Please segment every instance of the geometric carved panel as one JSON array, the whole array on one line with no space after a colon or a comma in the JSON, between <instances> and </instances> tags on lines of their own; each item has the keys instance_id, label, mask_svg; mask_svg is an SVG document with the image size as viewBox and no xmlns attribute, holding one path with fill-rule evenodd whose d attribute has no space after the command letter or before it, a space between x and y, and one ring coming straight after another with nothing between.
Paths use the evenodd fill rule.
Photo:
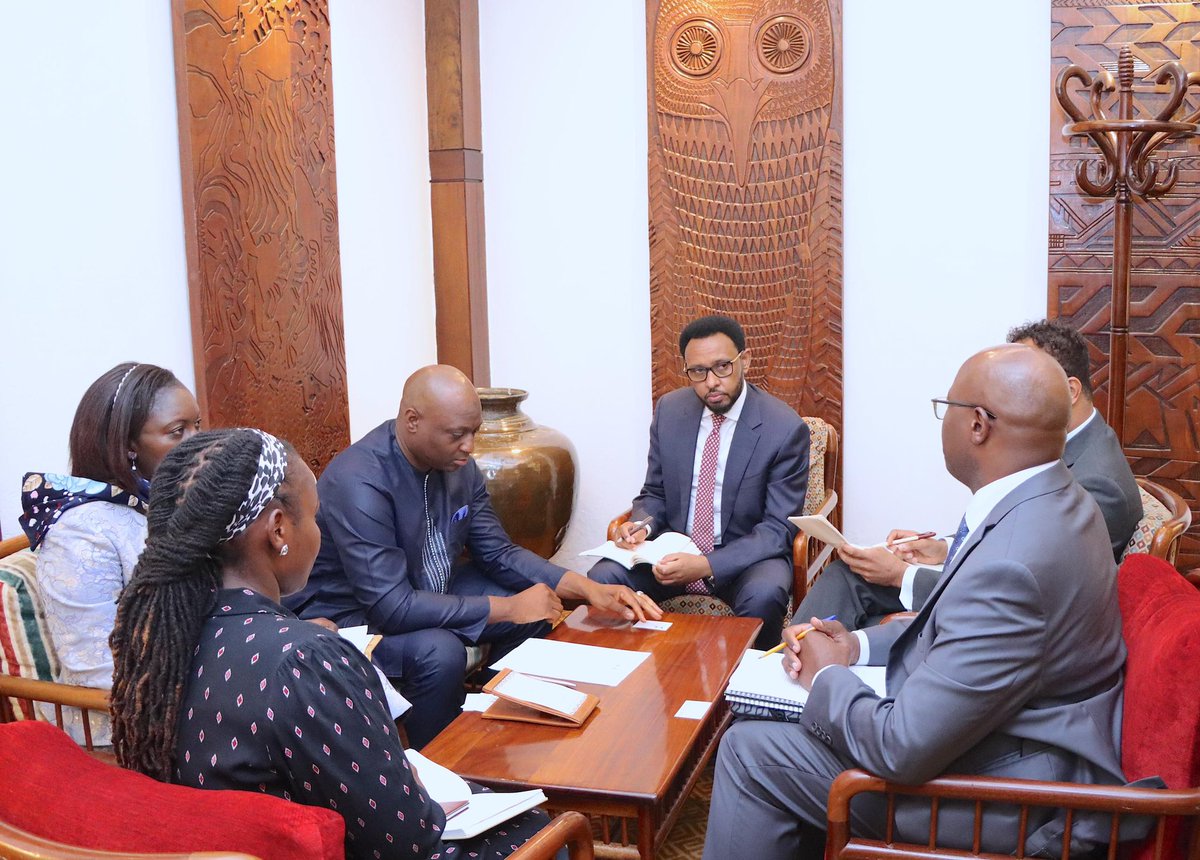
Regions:
<instances>
[{"instance_id":1,"label":"geometric carved panel","mask_svg":"<svg viewBox=\"0 0 1200 860\"><path fill-rule=\"evenodd\" d=\"M821 416L842 431L842 191L841 0L649 0L647 7L649 82L649 173L652 367L655 398L685 383L677 347L679 333L689 320L708 313L728 313L743 324L752 358L749 378L793 406L800 414Z\"/></svg>"},{"instance_id":2,"label":"geometric carved panel","mask_svg":"<svg viewBox=\"0 0 1200 860\"><path fill-rule=\"evenodd\" d=\"M207 426L258 426L290 441L317 472L349 442L348 413L340 272L327 0L173 0L176 78L189 283L197 390Z\"/></svg>"},{"instance_id":3,"label":"geometric carved panel","mask_svg":"<svg viewBox=\"0 0 1200 860\"><path fill-rule=\"evenodd\" d=\"M1125 422L1117 431L1135 472L1172 488L1189 500L1195 524L1181 546L1179 564L1182 569L1200 564L1200 369L1200 159L1194 139L1164 147L1163 153L1175 156L1180 178L1166 196L1149 200L1133 197L1130 297ZM1097 405L1104 412L1109 394L1109 347L1114 200L1085 197L1074 180L1076 166L1081 160L1098 161L1099 155L1087 137L1063 138L1061 128L1070 120L1051 97L1051 155L1049 311L1083 332L1090 346ZM1093 0L1054 0L1052 12L1052 79L1071 62L1091 72L1116 61L1121 46L1130 44L1136 62L1135 101L1148 113L1159 111L1168 90L1152 82L1163 62L1180 61L1188 72L1200 72L1200 9L1194 3L1104 4ZM1199 107L1197 93L1192 89L1179 113L1185 117Z\"/></svg>"}]
</instances>

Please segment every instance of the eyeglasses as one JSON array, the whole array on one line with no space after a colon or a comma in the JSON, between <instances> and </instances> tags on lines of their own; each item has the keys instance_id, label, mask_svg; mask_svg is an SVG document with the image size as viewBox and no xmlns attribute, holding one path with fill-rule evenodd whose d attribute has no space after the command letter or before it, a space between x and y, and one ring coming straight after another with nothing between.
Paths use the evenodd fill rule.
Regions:
<instances>
[{"instance_id":1,"label":"eyeglasses","mask_svg":"<svg viewBox=\"0 0 1200 860\"><path fill-rule=\"evenodd\" d=\"M734 363L742 357L744 350L736 355L733 360L721 360L710 366L697 366L687 367L683 370L689 380L695 383L700 383L706 380L710 372L718 378L728 378L733 372Z\"/></svg>"},{"instance_id":2,"label":"eyeglasses","mask_svg":"<svg viewBox=\"0 0 1200 860\"><path fill-rule=\"evenodd\" d=\"M946 413L948 407L953 406L975 409L982 409L985 414L992 420L997 420L998 416L982 405L944 399L932 398L931 401L934 413L937 420L942 420Z\"/></svg>"}]
</instances>

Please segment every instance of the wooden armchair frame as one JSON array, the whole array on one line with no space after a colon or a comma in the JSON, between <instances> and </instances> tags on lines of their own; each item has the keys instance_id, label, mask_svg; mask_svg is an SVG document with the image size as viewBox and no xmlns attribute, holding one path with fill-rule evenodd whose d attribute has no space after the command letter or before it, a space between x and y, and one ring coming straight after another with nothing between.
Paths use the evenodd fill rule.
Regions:
<instances>
[{"instance_id":1,"label":"wooden armchair frame","mask_svg":"<svg viewBox=\"0 0 1200 860\"><path fill-rule=\"evenodd\" d=\"M567 847L569 860L593 860L594 856L593 836L588 818L579 812L566 812L558 815L545 827L510 855L510 860L552 860L560 848Z\"/></svg>"},{"instance_id":2,"label":"wooden armchair frame","mask_svg":"<svg viewBox=\"0 0 1200 860\"><path fill-rule=\"evenodd\" d=\"M1168 511L1170 515L1154 533L1148 554L1163 559L1174 566L1179 546L1183 535L1191 526L1192 512L1182 497L1166 487L1142 477L1136 477L1136 482L1145 492L1161 503Z\"/></svg>"},{"instance_id":3,"label":"wooden armchair frame","mask_svg":"<svg viewBox=\"0 0 1200 860\"><path fill-rule=\"evenodd\" d=\"M956 858L1006 858L1011 856L980 851L981 816L987 803L1014 804L1021 808L1021 830L1016 857L1023 857L1028 811L1031 807L1052 807L1081 811L1090 810L1114 813L1109 859L1116 860L1119 850L1115 837L1120 816L1138 814L1156 817L1156 828L1153 838L1155 858L1175 857L1172 847L1164 845L1164 830L1168 817L1186 818L1188 860L1200 859L1200 789L1164 790L960 776L944 776L916 786L893 784L856 768L841 773L832 784L828 809L826 860L867 860L871 858L911 858L917 860ZM975 803L974 843L970 852L936 847L938 801L950 799L965 800ZM898 795L932 798L930 840L921 844L896 842L894 835L894 806ZM851 836L849 812L852 798L863 793L884 794L887 799L887 824L883 841ZM1067 818L1062 857L1068 859L1072 817Z\"/></svg>"},{"instance_id":4,"label":"wooden armchair frame","mask_svg":"<svg viewBox=\"0 0 1200 860\"><path fill-rule=\"evenodd\" d=\"M253 855L231 852L162 853L143 853L113 852L90 848L82 848L40 837L21 829L0 821L0 857L10 860L258 860Z\"/></svg>"},{"instance_id":5,"label":"wooden armchair frame","mask_svg":"<svg viewBox=\"0 0 1200 860\"><path fill-rule=\"evenodd\" d=\"M54 722L60 729L64 729L64 708L77 708L83 715L84 748L91 753L100 753L99 757L109 759L111 754L97 750L93 743L89 713L93 711L107 714L109 707L109 692L101 689L69 685L14 676L0 674L0 723L16 722L20 718L13 708L11 699L23 700L32 707L37 703L53 704L55 717Z\"/></svg>"}]
</instances>

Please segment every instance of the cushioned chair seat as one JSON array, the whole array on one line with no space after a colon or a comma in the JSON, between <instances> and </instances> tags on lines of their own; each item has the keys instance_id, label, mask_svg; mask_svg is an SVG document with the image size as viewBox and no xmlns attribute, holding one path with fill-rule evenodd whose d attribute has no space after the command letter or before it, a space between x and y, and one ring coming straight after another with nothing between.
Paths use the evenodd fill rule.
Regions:
<instances>
[{"instance_id":1,"label":"cushioned chair seat","mask_svg":"<svg viewBox=\"0 0 1200 860\"><path fill-rule=\"evenodd\" d=\"M161 783L148 777L95 760L77 746L64 732L46 723L25 721L0 726L0 820L36 835L77 846L114 851L180 853L221 850L242 852L268 860L344 857L344 820L335 812L253 792L205 790ZM52 802L47 802L47 792L53 792Z\"/></svg>"},{"instance_id":2,"label":"cushioned chair seat","mask_svg":"<svg viewBox=\"0 0 1200 860\"><path fill-rule=\"evenodd\" d=\"M36 557L32 551L24 549L0 559L0 673L50 682L55 679L58 669L46 628L45 619L36 584ZM13 708L24 720L36 717L29 703L13 699Z\"/></svg>"}]
</instances>

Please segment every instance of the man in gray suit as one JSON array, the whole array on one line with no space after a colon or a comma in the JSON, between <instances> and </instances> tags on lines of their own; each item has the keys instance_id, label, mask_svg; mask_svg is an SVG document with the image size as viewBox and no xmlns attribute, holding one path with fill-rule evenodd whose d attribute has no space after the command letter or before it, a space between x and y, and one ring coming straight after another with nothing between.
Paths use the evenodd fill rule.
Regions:
<instances>
[{"instance_id":1,"label":"man in gray suit","mask_svg":"<svg viewBox=\"0 0 1200 860\"><path fill-rule=\"evenodd\" d=\"M1087 344L1078 332L1059 320L1044 320L1010 329L1006 340L1039 348L1057 360L1067 374L1071 400L1071 414L1063 460L1075 479L1099 503L1115 558L1119 558L1143 514L1139 489L1115 433L1102 419L1093 405ZM895 546L894 550L880 547L847 547L839 552L841 559L824 570L795 614L798 619L835 616L851 630L866 626L893 612L920 609L936 584L941 572L921 565L941 565L949 545L944 539L928 539ZM887 540L896 540L917 534L907 530L893 530Z\"/></svg>"},{"instance_id":2,"label":"man in gray suit","mask_svg":"<svg viewBox=\"0 0 1200 860\"><path fill-rule=\"evenodd\" d=\"M704 858L820 856L830 782L844 769L859 766L894 782L917 783L946 772L1105 784L1124 783L1118 755L1125 655L1116 596L1116 568L1098 507L1061 462L1070 408L1065 372L1045 352L1022 345L1005 345L981 352L963 364L945 400L935 401L947 470L973 492L938 585L916 618L851 633L838 622L814 622L815 632L797 640L805 624L786 629L783 668L811 692L798 724L741 720L727 732L720 745ZM972 843L971 808L946 804L939 818L939 844L961 848ZM1014 850L1015 829L1004 829L1017 812L1001 809L984 817L983 850L1008 853ZM1027 852L1053 851L1062 823L1051 811L1041 817L1031 812ZM885 812L881 801L856 806L851 819L854 832L881 838ZM888 697L880 698L846 666L857 663L886 664ZM925 815L915 803L897 803L899 838L923 838L914 831ZM1106 824L1081 815L1075 822L1076 836L1104 841Z\"/></svg>"},{"instance_id":3,"label":"man in gray suit","mask_svg":"<svg viewBox=\"0 0 1200 860\"><path fill-rule=\"evenodd\" d=\"M802 511L808 478L809 430L793 409L743 378L751 362L741 325L727 316L708 316L693 321L682 331L679 344L690 386L669 393L658 401L651 426L647 473L644 486L632 505L632 520L621 527L621 544L634 548L651 534L675 531L691 536L701 553L670 553L658 565L640 564L629 570L614 561L602 560L588 574L597 582L626 584L658 600L686 593L716 594L739 614L764 621L756 645L769 648L778 643L792 585L791 547L795 529L786 518Z\"/></svg>"}]
</instances>

